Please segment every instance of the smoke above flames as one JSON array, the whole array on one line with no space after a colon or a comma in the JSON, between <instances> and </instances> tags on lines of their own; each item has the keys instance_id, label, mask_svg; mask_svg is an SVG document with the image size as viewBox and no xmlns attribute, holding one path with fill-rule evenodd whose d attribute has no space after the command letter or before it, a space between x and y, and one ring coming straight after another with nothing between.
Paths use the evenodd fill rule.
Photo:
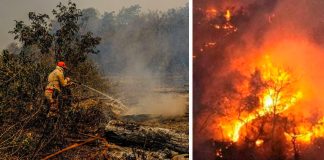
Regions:
<instances>
[{"instance_id":1,"label":"smoke above flames","mask_svg":"<svg viewBox=\"0 0 324 160\"><path fill-rule=\"evenodd\" d=\"M286 148L280 154L284 157L299 157L307 153L308 159L314 159L320 151L314 151L315 140L324 137L323 127L324 101L322 94L324 87L324 44L324 10L323 12L324 2L319 0L310 1L302 0L293 1L287 0L280 1L274 0L244 0L240 1L230 0L194 0L194 47L193 51L194 59L194 147L195 158L201 158L207 155L208 148L204 143L211 139L220 142L227 142L231 145L246 145L250 139L257 149L270 143L275 143L278 148ZM276 152L271 146L262 150L262 157L273 156L270 152ZM211 157L224 157L219 149L210 152ZM278 132L276 138L270 138L274 131ZM223 150L230 148L226 144ZM204 154L200 151L205 147ZM275 122L277 127L272 127Z\"/></svg>"}]
</instances>

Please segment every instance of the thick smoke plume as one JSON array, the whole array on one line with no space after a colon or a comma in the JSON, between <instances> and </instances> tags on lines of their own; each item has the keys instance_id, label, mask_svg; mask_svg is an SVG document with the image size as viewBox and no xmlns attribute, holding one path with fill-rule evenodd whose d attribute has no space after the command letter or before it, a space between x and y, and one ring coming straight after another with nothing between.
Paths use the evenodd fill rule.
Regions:
<instances>
[{"instance_id":1,"label":"thick smoke plume","mask_svg":"<svg viewBox=\"0 0 324 160\"><path fill-rule=\"evenodd\" d=\"M139 4L134 6L126 7L116 12L106 12L102 15L92 8L83 10L83 17L80 21L84 31L90 30L102 38L101 44L98 48L101 52L97 55L93 56L94 61L97 62L101 70L107 75L108 79L115 80L119 83L116 90L121 99L126 102L131 109L127 114L159 114L174 115L183 114L186 110L187 104L186 99L176 94L167 94L161 93L171 88L175 90L183 89L188 82L188 69L189 67L188 58L189 10L188 5L180 8L171 9L165 12L157 11L142 12Z\"/></svg>"},{"instance_id":2,"label":"thick smoke plume","mask_svg":"<svg viewBox=\"0 0 324 160\"><path fill-rule=\"evenodd\" d=\"M266 55L275 65L289 69L296 79L296 85L304 94L302 99L292 111L298 118L311 123L316 123L324 114L322 92L324 88L323 78L324 74L322 70L324 62L323 42L324 38L324 13L322 9L324 6L324 2L319 0L311 1L302 0L294 1L253 0L239 1L211 1L207 0L201 1L196 0L194 4L194 101L195 124L194 127L195 136L195 157L200 158L204 157L201 151L204 142L209 139L214 139L221 140L221 130L217 127L218 119L223 116L224 110L224 103L220 97L227 97L231 100L237 98L238 92L236 87L241 85L244 80L252 74ZM230 22L237 30L217 29L214 24L223 24L227 22L224 17L227 9L231 12L231 18ZM317 156L320 150L309 149L300 156L306 159L311 159ZM210 157L215 157L215 150L209 151Z\"/></svg>"}]
</instances>

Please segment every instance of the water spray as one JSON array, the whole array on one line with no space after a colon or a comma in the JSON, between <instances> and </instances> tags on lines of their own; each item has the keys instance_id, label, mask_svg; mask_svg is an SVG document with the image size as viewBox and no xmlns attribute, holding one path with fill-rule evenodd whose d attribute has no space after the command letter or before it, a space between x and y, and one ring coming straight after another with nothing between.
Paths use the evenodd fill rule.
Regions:
<instances>
[{"instance_id":1,"label":"water spray","mask_svg":"<svg viewBox=\"0 0 324 160\"><path fill-rule=\"evenodd\" d=\"M91 87L87 85L83 84L80 82L73 80L71 81L73 82L88 89L101 95L105 97L112 102L118 104L118 108L116 105L115 107L123 111L126 111L127 109L127 107L120 101L119 100L112 97L102 92Z\"/></svg>"}]
</instances>

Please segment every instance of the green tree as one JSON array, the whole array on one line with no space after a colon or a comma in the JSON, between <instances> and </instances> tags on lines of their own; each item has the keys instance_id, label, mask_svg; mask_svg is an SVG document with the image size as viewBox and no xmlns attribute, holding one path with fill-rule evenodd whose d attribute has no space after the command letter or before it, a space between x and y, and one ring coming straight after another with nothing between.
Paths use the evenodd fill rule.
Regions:
<instances>
[{"instance_id":1,"label":"green tree","mask_svg":"<svg viewBox=\"0 0 324 160\"><path fill-rule=\"evenodd\" d=\"M60 29L57 30L54 35L55 42L56 60L63 60L67 62L73 66L73 67L77 67L79 63L85 61L89 53L95 54L99 52L96 47L100 42L100 37L94 37L92 32L88 32L84 34L80 34L80 26L78 25L78 21L82 15L81 10L76 8L76 4L68 1L68 7L61 4L57 5L57 9L52 11L56 18Z\"/></svg>"},{"instance_id":2,"label":"green tree","mask_svg":"<svg viewBox=\"0 0 324 160\"><path fill-rule=\"evenodd\" d=\"M68 5L58 4L56 10L52 10L55 18L52 22L47 14L38 14L31 11L28 15L30 24L22 21L16 21L13 31L8 32L14 34L14 39L20 41L18 45L12 43L0 56L0 132L2 133L0 137L0 155L8 154L18 156L23 159L31 159L31 155L35 149L38 137L41 137L43 124L45 120L46 114L44 105L44 89L47 84L47 76L54 68L57 61L64 60L70 68L72 78L79 80L103 91L107 88L98 70L92 61L87 58L88 54L93 54L98 53L96 47L100 42L100 38L93 36L92 32L81 33L78 21L82 14L73 2L68 2ZM105 121L101 111L98 107L94 109L96 113L90 116L91 111L84 112L77 110L67 109L68 115L62 120L67 127L62 129L61 133L62 137L70 132L70 126L75 126L78 122L85 126L90 125L84 123L93 122L92 126L100 126L97 123ZM77 120L81 118L90 120L87 122ZM6 159L16 159L11 157L2 157ZM73 92L74 96L79 92ZM29 134L33 135L31 140Z\"/></svg>"}]
</instances>

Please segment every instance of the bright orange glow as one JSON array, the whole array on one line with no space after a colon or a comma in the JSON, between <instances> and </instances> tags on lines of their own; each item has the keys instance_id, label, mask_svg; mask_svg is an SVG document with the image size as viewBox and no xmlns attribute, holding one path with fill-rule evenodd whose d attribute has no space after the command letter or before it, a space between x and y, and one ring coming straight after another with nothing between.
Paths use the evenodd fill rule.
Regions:
<instances>
[{"instance_id":1,"label":"bright orange glow","mask_svg":"<svg viewBox=\"0 0 324 160\"><path fill-rule=\"evenodd\" d=\"M226 21L230 21L231 20L231 16L230 9L229 11L227 8L226 13L224 16L226 20Z\"/></svg>"},{"instance_id":2,"label":"bright orange glow","mask_svg":"<svg viewBox=\"0 0 324 160\"><path fill-rule=\"evenodd\" d=\"M217 11L216 9L212 8L208 9L207 9L205 13L206 13L206 17L207 19L211 19L216 17L218 12Z\"/></svg>"},{"instance_id":3,"label":"bright orange glow","mask_svg":"<svg viewBox=\"0 0 324 160\"><path fill-rule=\"evenodd\" d=\"M236 120L233 125L233 129L227 131L227 135L230 137L231 141L236 142L240 139L240 132L242 127L247 124L260 117L271 114L279 114L289 109L290 107L295 105L299 99L301 99L303 95L301 91L292 91L287 93L280 90L281 87L290 84L290 74L285 70L281 68L277 67L273 65L268 57L266 57L264 64L261 68L261 76L263 81L268 83L267 87L262 93L260 97L261 102L259 107L254 112L250 113L243 117L240 117L240 120Z\"/></svg>"},{"instance_id":4,"label":"bright orange glow","mask_svg":"<svg viewBox=\"0 0 324 160\"><path fill-rule=\"evenodd\" d=\"M268 95L267 93L263 98L264 106L267 110L270 110L271 106L275 105L274 104L274 100L273 98L275 91L273 89L269 89L268 91Z\"/></svg>"},{"instance_id":5,"label":"bright orange glow","mask_svg":"<svg viewBox=\"0 0 324 160\"><path fill-rule=\"evenodd\" d=\"M195 24L197 41L195 50L197 50L196 69L204 71L196 73L197 77L203 79L196 84L202 88L196 101L202 107L198 109L196 121L197 125L197 135L201 135L196 141L214 139L216 144L220 143L222 150L216 150L216 156L227 155L227 151L223 145L228 143L240 149L255 149L255 153L266 157L273 154L273 147L283 147L286 157L312 151L318 147L323 148L324 132L324 100L323 96L324 84L324 74L323 70L324 64L323 54L324 50L322 43L323 37L313 36L313 30L297 20L291 20L286 11L282 6L270 11L265 12L260 16L255 16L254 12L250 12L248 7L239 7L241 3L236 6L225 1L224 3L213 3L202 5L208 7L202 9L197 15L199 23ZM306 9L305 12L296 12L296 16L307 14ZM206 15L214 18L207 20ZM248 23L249 17L253 23ZM259 24L265 28L260 28Z\"/></svg>"},{"instance_id":6,"label":"bright orange glow","mask_svg":"<svg viewBox=\"0 0 324 160\"><path fill-rule=\"evenodd\" d=\"M248 131L245 126L247 126L257 120L264 117L271 117L279 114L283 117L288 117L293 114L298 119L292 119L293 125L284 132L285 137L288 143L294 141L300 144L310 144L315 138L324 138L324 116L316 122L310 122L304 119L302 113L294 112L297 108L300 112L303 106L298 103L304 99L305 90L301 90L306 87L298 83L294 83L295 81L293 74L289 70L274 64L269 56L265 56L261 61L255 64L260 74L260 77L264 87L258 95L258 103L254 110L237 112L234 110L229 111L230 115L224 119L220 119L221 128L225 134L225 139L231 142L240 142L244 136L250 137ZM258 147L263 145L264 141L265 140L259 139L255 141L255 145ZM243 82L240 86L244 92L249 92Z\"/></svg>"},{"instance_id":7,"label":"bright orange glow","mask_svg":"<svg viewBox=\"0 0 324 160\"><path fill-rule=\"evenodd\" d=\"M209 13L216 14L217 12L217 10L213 8L209 9L207 9L206 12Z\"/></svg>"},{"instance_id":8,"label":"bright orange glow","mask_svg":"<svg viewBox=\"0 0 324 160\"><path fill-rule=\"evenodd\" d=\"M285 135L288 140L292 140L292 138L295 138L297 142L309 143L315 138L319 138L324 136L324 117L321 119L314 125L313 126L309 124L300 124L300 125L296 127L297 133L285 133Z\"/></svg>"},{"instance_id":9,"label":"bright orange glow","mask_svg":"<svg viewBox=\"0 0 324 160\"><path fill-rule=\"evenodd\" d=\"M256 140L255 144L257 145L255 146L259 146L258 147L262 145L264 142L262 139L257 139L259 140Z\"/></svg>"}]
</instances>

